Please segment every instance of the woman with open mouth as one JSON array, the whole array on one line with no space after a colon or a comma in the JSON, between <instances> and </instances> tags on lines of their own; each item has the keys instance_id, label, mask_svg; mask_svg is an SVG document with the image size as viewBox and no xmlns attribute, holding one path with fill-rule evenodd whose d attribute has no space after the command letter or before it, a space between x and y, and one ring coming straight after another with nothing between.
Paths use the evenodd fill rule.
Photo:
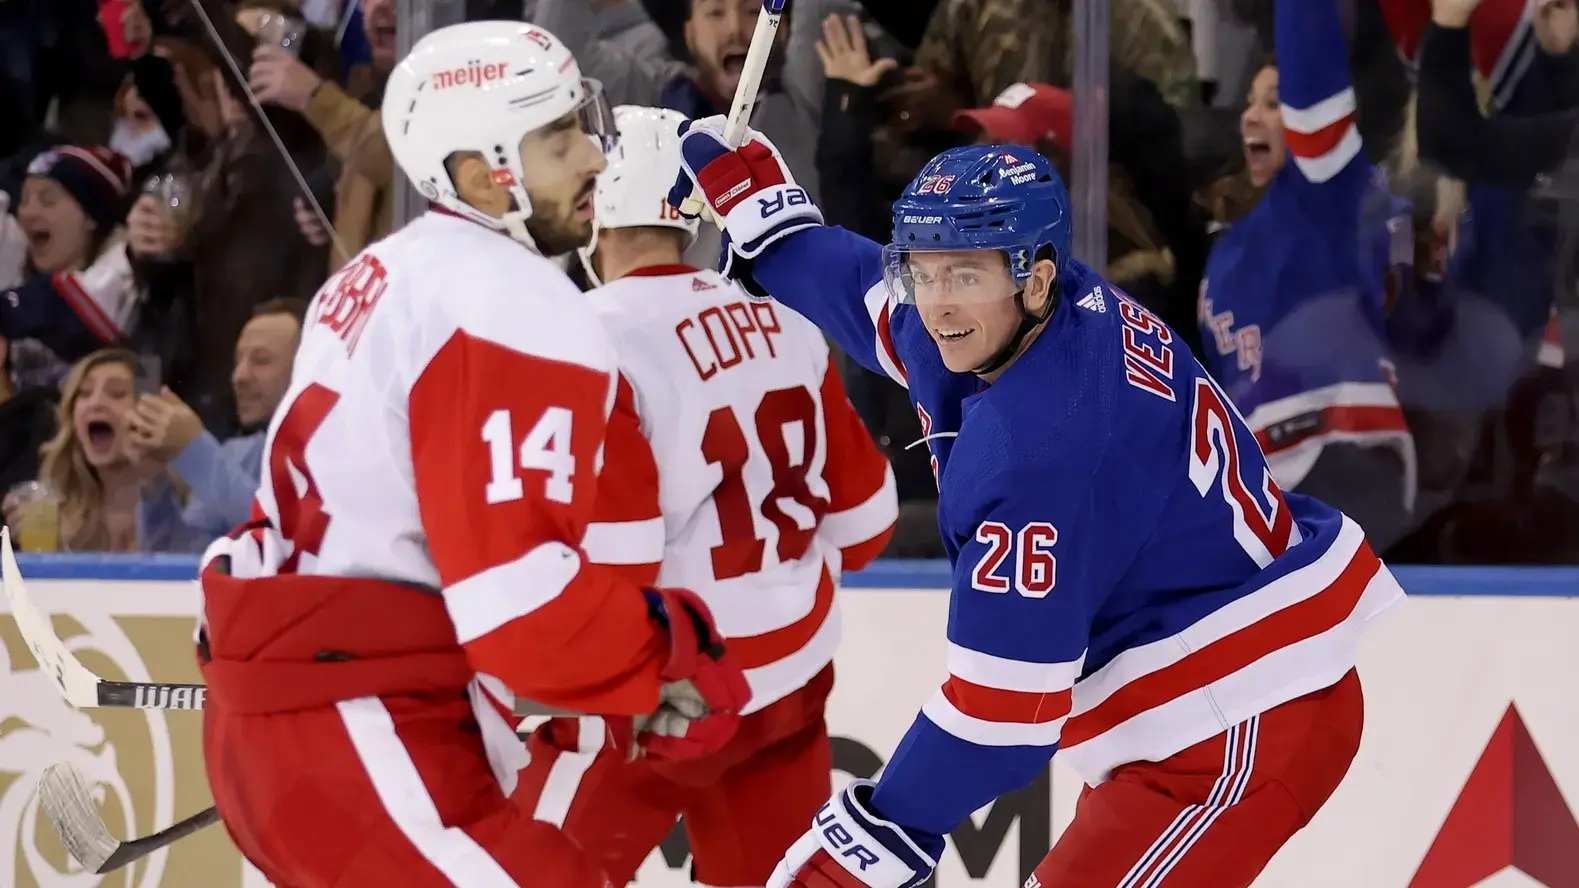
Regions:
<instances>
[{"instance_id":1,"label":"woman with open mouth","mask_svg":"<svg viewBox=\"0 0 1579 888\"><path fill-rule=\"evenodd\" d=\"M14 220L0 220L7 236L20 235L26 247L19 256L0 249L8 267L0 268L0 285L12 291L0 304L0 336L12 342L13 377L21 388L58 385L73 362L105 346L121 343L133 329L143 297L134 278L120 225L130 182L132 164L119 153L104 147L58 146L40 153L29 165Z\"/></svg>"},{"instance_id":2,"label":"woman with open mouth","mask_svg":"<svg viewBox=\"0 0 1579 888\"><path fill-rule=\"evenodd\" d=\"M1222 232L1211 249L1196 308L1205 366L1221 384L1260 441L1278 485L1323 500L1357 520L1379 553L1412 529L1416 485L1414 442L1394 388L1394 357L1385 326L1388 284L1393 273L1389 221L1375 208L1392 206L1356 127L1348 47L1337 10L1332 2L1291 2L1274 6L1277 59L1256 72L1240 123L1244 161L1236 196L1219 184L1213 214Z\"/></svg>"},{"instance_id":3,"label":"woman with open mouth","mask_svg":"<svg viewBox=\"0 0 1579 888\"><path fill-rule=\"evenodd\" d=\"M43 460L39 479L59 495L59 538L64 551L139 552L141 535L138 525L138 506L141 481L139 463L128 449L128 421L135 398L136 353L123 349L106 349L91 354L72 367L64 383L58 414L58 432L42 449ZM15 508L6 508L8 520Z\"/></svg>"}]
</instances>

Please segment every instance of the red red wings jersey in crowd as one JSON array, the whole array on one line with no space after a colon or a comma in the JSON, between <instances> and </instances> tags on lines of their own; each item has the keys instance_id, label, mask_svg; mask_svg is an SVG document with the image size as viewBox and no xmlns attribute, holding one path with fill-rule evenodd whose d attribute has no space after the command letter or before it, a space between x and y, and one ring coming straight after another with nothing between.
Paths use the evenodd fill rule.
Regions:
<instances>
[{"instance_id":1,"label":"red red wings jersey in crowd","mask_svg":"<svg viewBox=\"0 0 1579 888\"><path fill-rule=\"evenodd\" d=\"M272 524L263 541L265 572L376 578L441 591L445 607L471 663L498 697L507 689L546 704L592 712L638 714L656 707L663 639L637 589L618 573L586 564L579 544L592 511L614 389L615 353L597 318L559 267L508 238L452 215L432 211L358 256L326 284L307 317L289 391L271 423L258 502ZM453 267L464 256L465 276L437 275L432 269Z\"/></svg>"},{"instance_id":2,"label":"red red wings jersey in crowd","mask_svg":"<svg viewBox=\"0 0 1579 888\"><path fill-rule=\"evenodd\" d=\"M880 554L898 514L893 472L849 403L823 335L804 318L779 304L755 301L713 271L671 265L644 268L588 294L616 345L620 375L594 517L583 544L590 560L620 567L640 583L687 587L703 596L752 688L751 713L800 688L830 662L840 632L833 592L838 570L859 568Z\"/></svg>"}]
</instances>

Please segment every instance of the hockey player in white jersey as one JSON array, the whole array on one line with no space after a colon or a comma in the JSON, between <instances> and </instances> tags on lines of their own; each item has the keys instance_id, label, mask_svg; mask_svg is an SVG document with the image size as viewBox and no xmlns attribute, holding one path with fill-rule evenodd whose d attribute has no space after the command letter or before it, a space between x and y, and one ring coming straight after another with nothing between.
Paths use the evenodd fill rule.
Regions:
<instances>
[{"instance_id":1,"label":"hockey player in white jersey","mask_svg":"<svg viewBox=\"0 0 1579 888\"><path fill-rule=\"evenodd\" d=\"M205 738L207 772L218 809L241 852L280 888L543 885L604 888L608 877L572 840L510 802L524 750L504 714L513 693L568 710L601 714L605 740L626 751L636 742L653 758L700 755L725 746L749 697L745 677L726 657L706 605L691 591L640 584L589 561L580 545L595 505L617 369L610 341L583 296L545 255L572 250L591 236L594 185L613 126L594 82L583 80L572 56L553 35L521 23L475 22L432 32L391 73L383 105L383 127L395 159L435 208L361 253L331 279L310 306L289 390L269 429L256 523L210 548L202 575L205 606L199 658L209 686ZM659 729L637 733L636 718L657 711Z\"/></svg>"},{"instance_id":2,"label":"hockey player in white jersey","mask_svg":"<svg viewBox=\"0 0 1579 888\"><path fill-rule=\"evenodd\" d=\"M560 719L542 726L531 739L532 763L522 775L519 792L538 818L558 824L622 885L684 815L699 883L723 886L762 885L787 847L831 791L831 755L823 709L833 682L831 659L840 634L834 587L839 568L857 569L881 553L898 513L892 470L850 405L822 334L801 316L772 303L754 301L721 275L679 264L697 228L664 202L679 158L677 129L684 117L673 111L623 106L614 110L621 138L597 187L597 231L593 247L580 252L594 280L606 282L587 296L610 330L619 356L620 374L594 516L584 543L590 560L619 566L638 584L679 584L702 595L751 687L752 697L734 740L713 755L682 762L644 758L634 762L599 743L605 732L591 720Z\"/></svg>"}]
</instances>

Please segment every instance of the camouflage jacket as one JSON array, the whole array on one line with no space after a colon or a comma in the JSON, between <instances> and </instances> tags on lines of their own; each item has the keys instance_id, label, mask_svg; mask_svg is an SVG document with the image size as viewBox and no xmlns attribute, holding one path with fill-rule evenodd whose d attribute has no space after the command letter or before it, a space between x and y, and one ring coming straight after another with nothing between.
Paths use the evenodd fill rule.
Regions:
<instances>
[{"instance_id":1,"label":"camouflage jacket","mask_svg":"<svg viewBox=\"0 0 1579 888\"><path fill-rule=\"evenodd\" d=\"M917 54L917 65L934 73L944 87L953 91L963 108L987 105L1006 87L1017 82L1044 82L1067 87L1071 84L1074 58L1072 0L943 0L935 8ZM1112 61L1156 83L1166 100L1177 108L1197 103L1195 62L1188 35L1167 0L1112 0L1110 25Z\"/></svg>"}]
</instances>

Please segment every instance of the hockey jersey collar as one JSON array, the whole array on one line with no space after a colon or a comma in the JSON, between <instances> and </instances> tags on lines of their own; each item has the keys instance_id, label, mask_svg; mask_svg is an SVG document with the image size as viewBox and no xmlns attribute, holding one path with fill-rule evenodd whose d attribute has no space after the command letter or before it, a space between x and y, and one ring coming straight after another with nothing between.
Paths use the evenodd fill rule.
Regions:
<instances>
[{"instance_id":1,"label":"hockey jersey collar","mask_svg":"<svg viewBox=\"0 0 1579 888\"><path fill-rule=\"evenodd\" d=\"M701 269L682 263L667 263L640 267L629 272L625 276L644 277L653 277L699 273Z\"/></svg>"}]
</instances>

